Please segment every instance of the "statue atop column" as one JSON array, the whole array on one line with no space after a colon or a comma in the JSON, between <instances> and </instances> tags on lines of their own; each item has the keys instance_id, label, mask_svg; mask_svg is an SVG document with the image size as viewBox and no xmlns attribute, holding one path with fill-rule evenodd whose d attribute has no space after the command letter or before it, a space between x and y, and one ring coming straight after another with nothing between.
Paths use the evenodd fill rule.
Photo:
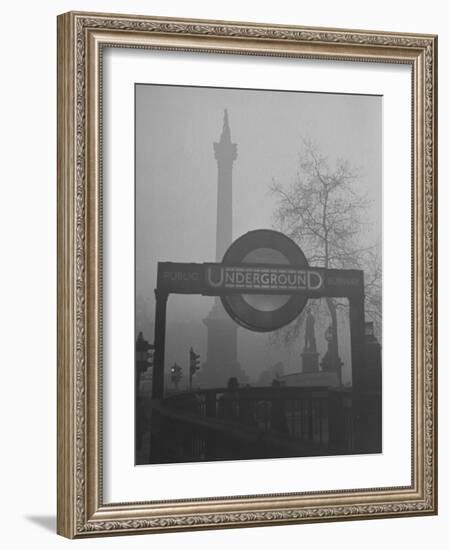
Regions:
<instances>
[{"instance_id":1,"label":"statue atop column","mask_svg":"<svg viewBox=\"0 0 449 550\"><path fill-rule=\"evenodd\" d=\"M322 371L327 372L332 372L336 373L338 380L338 385L341 386L342 384L342 369L343 363L338 355L338 351L334 337L334 329L331 323L325 333L325 338L328 343L328 348L321 362Z\"/></svg>"},{"instance_id":2,"label":"statue atop column","mask_svg":"<svg viewBox=\"0 0 449 550\"><path fill-rule=\"evenodd\" d=\"M225 387L227 382L231 378L237 379L239 384L245 384L248 380L247 376L239 364L237 354L237 325L224 310L220 298L216 297L212 308L208 315L203 321L207 328L207 350L206 359L197 377L197 383L202 387ZM233 165L237 158L237 144L232 141L228 112L225 108L223 115L223 123L219 141L213 143L214 156L217 163L217 201L216 236L216 261L221 262L224 254L232 242L232 218L233 214L232 201L232 183Z\"/></svg>"}]
</instances>

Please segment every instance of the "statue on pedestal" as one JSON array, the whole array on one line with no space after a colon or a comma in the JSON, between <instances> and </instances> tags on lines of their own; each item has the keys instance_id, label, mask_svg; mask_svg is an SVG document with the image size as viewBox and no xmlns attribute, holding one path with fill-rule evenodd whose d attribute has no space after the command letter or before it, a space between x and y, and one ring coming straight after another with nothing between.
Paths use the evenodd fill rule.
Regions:
<instances>
[{"instance_id":1,"label":"statue on pedestal","mask_svg":"<svg viewBox=\"0 0 449 550\"><path fill-rule=\"evenodd\" d=\"M302 354L301 353L302 361L302 373L311 373L319 371L319 364L318 359L319 355L316 349L315 326L315 319L310 309L308 309L305 328L305 342Z\"/></svg>"},{"instance_id":2,"label":"statue on pedestal","mask_svg":"<svg viewBox=\"0 0 449 550\"><path fill-rule=\"evenodd\" d=\"M338 354L338 350L334 338L334 332L333 327L331 324L325 332L325 337L328 343L328 348L326 354L325 354L321 363L322 370L326 372L335 372L338 377L338 383L340 387L342 384L342 373L341 371L343 364Z\"/></svg>"}]
</instances>

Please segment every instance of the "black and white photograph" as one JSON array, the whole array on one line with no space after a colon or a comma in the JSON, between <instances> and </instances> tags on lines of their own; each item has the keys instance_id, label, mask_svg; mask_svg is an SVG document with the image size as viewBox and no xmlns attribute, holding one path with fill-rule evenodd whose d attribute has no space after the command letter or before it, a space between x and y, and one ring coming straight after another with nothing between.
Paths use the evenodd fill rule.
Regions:
<instances>
[{"instance_id":1,"label":"black and white photograph","mask_svg":"<svg viewBox=\"0 0 449 550\"><path fill-rule=\"evenodd\" d=\"M382 452L382 102L381 96L310 92L141 84L135 84L135 459L136 465L227 460L344 455Z\"/></svg>"},{"instance_id":2,"label":"black and white photograph","mask_svg":"<svg viewBox=\"0 0 449 550\"><path fill-rule=\"evenodd\" d=\"M449 299L449 218L448 151L449 33L445 4L438 1L397 3L381 0L369 8L363 2L255 2L76 0L19 2L3 6L3 104L2 285L2 548L40 550L91 549L104 538L108 548L181 550L272 550L281 546L378 550L399 544L407 550L441 550L449 536L449 474L443 465L449 463L449 400L443 397L449 382L449 321L445 313Z\"/></svg>"}]
</instances>

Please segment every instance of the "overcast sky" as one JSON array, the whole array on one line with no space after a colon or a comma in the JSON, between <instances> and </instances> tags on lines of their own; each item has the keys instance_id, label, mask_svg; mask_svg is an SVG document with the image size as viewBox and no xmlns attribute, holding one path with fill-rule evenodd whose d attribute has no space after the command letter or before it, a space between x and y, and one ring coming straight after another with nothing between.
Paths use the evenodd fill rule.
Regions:
<instances>
[{"instance_id":1,"label":"overcast sky","mask_svg":"<svg viewBox=\"0 0 449 550\"><path fill-rule=\"evenodd\" d=\"M303 137L314 140L331 161L339 157L346 159L362 174L357 183L360 192L368 194L371 202L367 213L370 235L381 235L382 171L382 101L381 97L350 95L153 85L136 85L136 296L147 305L144 320L138 312L136 329L141 330L139 324L151 323L154 316L153 294L158 261L202 262L215 260L217 168L212 144L220 138L224 108L228 109L232 140L237 144L238 155L233 172L233 239L250 230L273 227L273 216L277 199L268 191L272 180L288 185L294 180L298 165L298 155ZM169 301L168 320L198 325L198 331L206 332L202 320L210 310L211 299L197 296L172 296Z\"/></svg>"}]
</instances>

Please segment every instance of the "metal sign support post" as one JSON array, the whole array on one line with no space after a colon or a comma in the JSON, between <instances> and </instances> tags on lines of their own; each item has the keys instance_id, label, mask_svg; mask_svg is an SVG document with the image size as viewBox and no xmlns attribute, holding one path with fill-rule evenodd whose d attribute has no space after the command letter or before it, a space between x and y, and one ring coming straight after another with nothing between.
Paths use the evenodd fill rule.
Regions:
<instances>
[{"instance_id":1,"label":"metal sign support post","mask_svg":"<svg viewBox=\"0 0 449 550\"><path fill-rule=\"evenodd\" d=\"M365 364L365 328L364 299L363 295L349 296L349 308L351 344L352 382L352 403L354 430L354 445L357 450L366 450L365 434L366 428L366 423L363 413L363 396L365 388L363 386L363 371Z\"/></svg>"},{"instance_id":2,"label":"metal sign support post","mask_svg":"<svg viewBox=\"0 0 449 550\"><path fill-rule=\"evenodd\" d=\"M154 344L155 346L153 366L153 373L152 396L153 401L163 399L164 387L164 367L165 345L166 321L166 314L168 294L165 290L157 289L155 290L156 302L155 325Z\"/></svg>"},{"instance_id":3,"label":"metal sign support post","mask_svg":"<svg viewBox=\"0 0 449 550\"><path fill-rule=\"evenodd\" d=\"M160 456L161 426L160 412L156 406L162 401L164 392L164 367L165 345L166 321L166 314L168 294L165 290L155 289L156 305L154 343L153 379L152 390L151 425L150 446L150 454L155 459Z\"/></svg>"},{"instance_id":4,"label":"metal sign support post","mask_svg":"<svg viewBox=\"0 0 449 550\"><path fill-rule=\"evenodd\" d=\"M365 325L364 302L364 297L360 295L358 296L350 296L349 299L350 310L349 314L350 320L351 350L352 372L352 384L353 392L357 394L363 391L363 376L365 340Z\"/></svg>"}]
</instances>

